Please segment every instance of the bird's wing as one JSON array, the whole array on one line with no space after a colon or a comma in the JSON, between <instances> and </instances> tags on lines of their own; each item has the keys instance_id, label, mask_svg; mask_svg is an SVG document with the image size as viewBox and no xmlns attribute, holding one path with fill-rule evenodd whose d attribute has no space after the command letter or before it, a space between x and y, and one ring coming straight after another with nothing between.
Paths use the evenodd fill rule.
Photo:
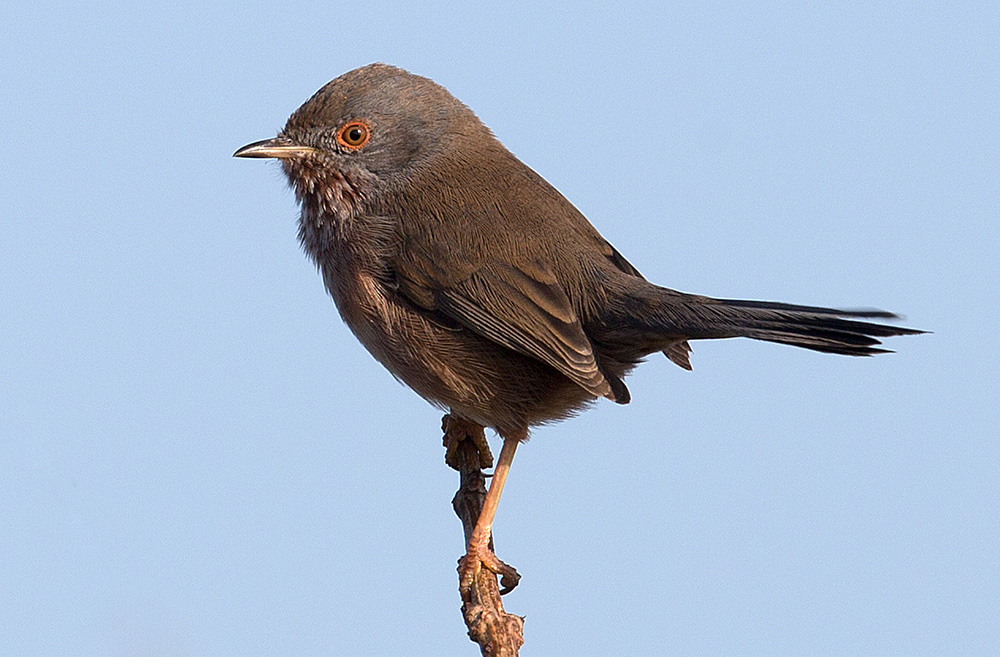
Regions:
<instances>
[{"instance_id":1,"label":"bird's wing","mask_svg":"<svg viewBox=\"0 0 1000 657\"><path fill-rule=\"evenodd\" d=\"M440 260L429 256L418 249L411 249L395 264L399 290L413 302L426 309L440 312L486 338L513 350L545 362L591 393L617 401L616 394L598 367L592 347L567 296L548 267L541 263L530 262L513 265L497 261L469 266L459 273L453 267L443 268Z\"/></svg>"}]
</instances>

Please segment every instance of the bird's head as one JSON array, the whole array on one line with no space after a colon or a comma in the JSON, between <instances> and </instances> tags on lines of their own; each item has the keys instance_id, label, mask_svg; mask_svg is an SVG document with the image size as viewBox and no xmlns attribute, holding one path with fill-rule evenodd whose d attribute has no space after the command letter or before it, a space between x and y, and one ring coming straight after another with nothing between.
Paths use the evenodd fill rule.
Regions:
<instances>
[{"instance_id":1,"label":"bird's head","mask_svg":"<svg viewBox=\"0 0 1000 657\"><path fill-rule=\"evenodd\" d=\"M415 179L433 168L435 160L443 153L463 151L454 142L492 136L470 110L442 87L430 80L384 64L372 64L351 71L329 82L293 113L277 137L249 144L236 151L235 157L278 158L304 210L318 210L343 221L359 211L366 201L377 203L393 192L408 189Z\"/></svg>"}]
</instances>

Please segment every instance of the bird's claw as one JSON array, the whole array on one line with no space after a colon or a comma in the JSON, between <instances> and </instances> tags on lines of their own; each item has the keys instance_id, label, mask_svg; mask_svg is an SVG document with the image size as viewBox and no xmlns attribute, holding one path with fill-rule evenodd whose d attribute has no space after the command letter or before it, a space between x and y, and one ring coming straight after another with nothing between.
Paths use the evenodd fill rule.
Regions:
<instances>
[{"instance_id":1,"label":"bird's claw","mask_svg":"<svg viewBox=\"0 0 1000 657\"><path fill-rule=\"evenodd\" d=\"M516 569L502 561L487 546L479 547L470 546L466 555L459 559L458 569L460 594L464 600L468 600L470 591L476 576L483 567L495 574L500 576L500 595L505 595L514 589L518 584L521 578Z\"/></svg>"}]
</instances>

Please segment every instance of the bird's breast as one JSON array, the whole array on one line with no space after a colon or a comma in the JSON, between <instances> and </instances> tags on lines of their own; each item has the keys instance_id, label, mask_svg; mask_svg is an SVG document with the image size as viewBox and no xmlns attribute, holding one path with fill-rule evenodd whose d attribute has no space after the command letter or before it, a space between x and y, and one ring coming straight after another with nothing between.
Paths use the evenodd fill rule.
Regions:
<instances>
[{"instance_id":1,"label":"bird's breast","mask_svg":"<svg viewBox=\"0 0 1000 657\"><path fill-rule=\"evenodd\" d=\"M404 378L406 353L400 349L400 335L405 332L405 319L391 275L392 222L375 217L352 217L345 220L320 212L312 212L304 206L300 223L300 240L304 249L319 268L324 284L343 320L367 350L398 378Z\"/></svg>"}]
</instances>

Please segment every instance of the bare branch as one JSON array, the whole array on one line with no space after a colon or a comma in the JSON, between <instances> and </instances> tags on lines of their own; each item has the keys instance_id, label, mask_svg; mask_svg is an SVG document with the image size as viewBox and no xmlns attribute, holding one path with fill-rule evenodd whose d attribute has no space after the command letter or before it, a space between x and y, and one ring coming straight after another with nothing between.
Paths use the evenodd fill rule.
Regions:
<instances>
[{"instance_id":1,"label":"bare branch","mask_svg":"<svg viewBox=\"0 0 1000 657\"><path fill-rule=\"evenodd\" d=\"M481 652L484 657L516 657L523 642L523 618L504 611L496 574L486 568L481 567L470 590L469 600L463 602L462 610L470 639L480 645ZM460 472L460 487L452 502L454 510L462 521L466 545L470 539L486 495L485 477L481 465L492 461L492 456L480 454L480 446L485 443L474 439L457 440L453 432L449 431L448 463ZM446 415L445 426L447 431L449 419ZM493 549L492 538L489 549Z\"/></svg>"}]
</instances>

